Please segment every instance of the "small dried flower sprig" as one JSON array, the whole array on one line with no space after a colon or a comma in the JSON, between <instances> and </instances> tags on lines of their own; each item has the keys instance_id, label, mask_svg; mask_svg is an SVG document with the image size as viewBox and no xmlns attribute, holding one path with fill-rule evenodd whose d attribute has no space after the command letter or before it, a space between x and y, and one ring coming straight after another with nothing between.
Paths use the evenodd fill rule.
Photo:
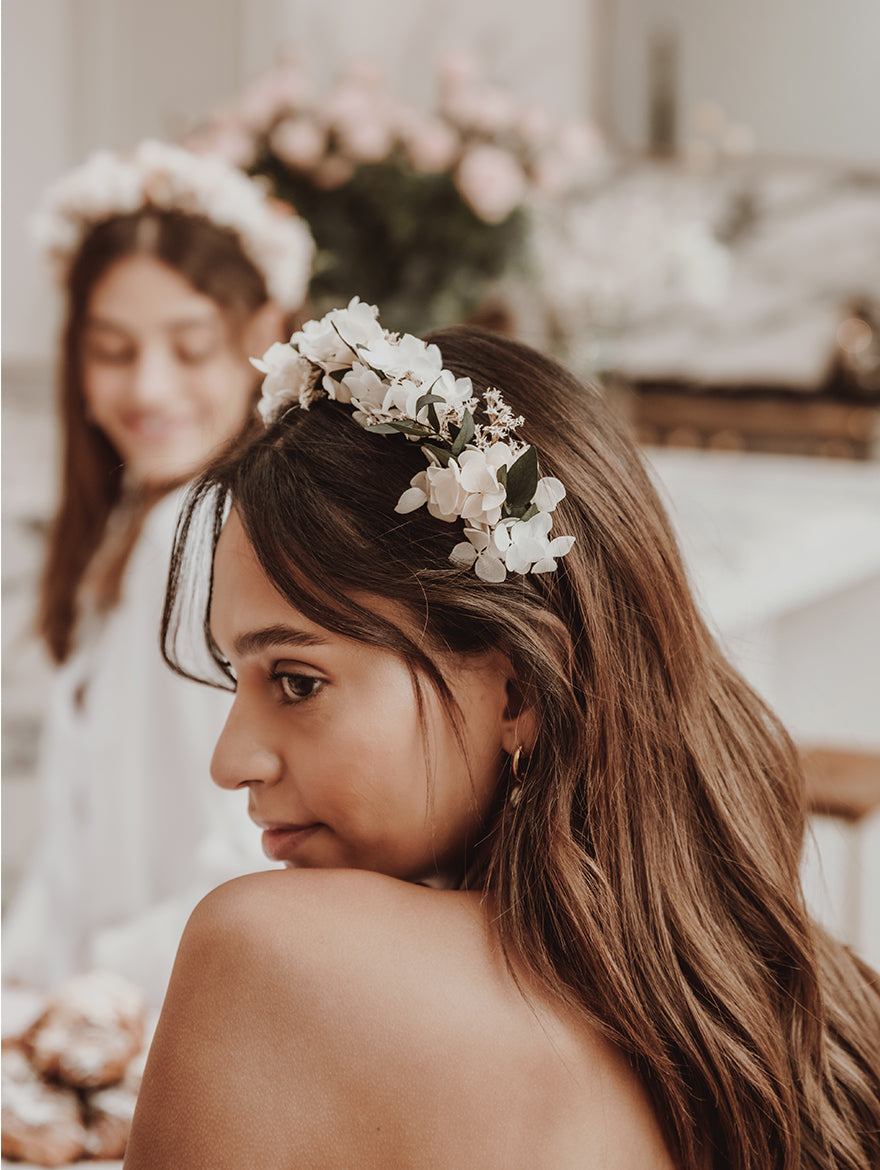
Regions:
<instances>
[{"instance_id":1,"label":"small dried flower sprig","mask_svg":"<svg viewBox=\"0 0 880 1170\"><path fill-rule=\"evenodd\" d=\"M378 320L378 310L354 297L346 309L334 309L319 320L309 322L285 344L275 343L254 366L266 375L259 410L267 425L294 405L304 409L321 396L352 405L354 419L369 432L401 435L420 444L429 466L413 478L396 505L396 512L409 513L424 505L432 516L447 522L463 520L466 540L456 545L449 558L489 582L504 582L507 573L542 573L556 570L556 560L571 551L574 536L551 537L552 513L567 493L558 478L540 476L536 450L514 437L524 419L513 414L496 388L485 391L483 402L488 422L478 422L474 416L478 402L470 378L457 378L443 367L440 350L407 333L400 337L383 329Z\"/></svg>"}]
</instances>

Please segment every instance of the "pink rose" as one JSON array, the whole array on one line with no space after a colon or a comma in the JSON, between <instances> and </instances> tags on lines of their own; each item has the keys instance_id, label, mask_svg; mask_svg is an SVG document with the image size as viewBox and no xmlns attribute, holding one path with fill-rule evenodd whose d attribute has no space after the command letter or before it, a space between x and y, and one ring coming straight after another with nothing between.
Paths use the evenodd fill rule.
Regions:
<instances>
[{"instance_id":1,"label":"pink rose","mask_svg":"<svg viewBox=\"0 0 880 1170\"><path fill-rule=\"evenodd\" d=\"M271 144L281 161L294 168L306 170L316 165L323 156L326 144L326 137L324 132L310 117L286 118L272 131Z\"/></svg>"},{"instance_id":2,"label":"pink rose","mask_svg":"<svg viewBox=\"0 0 880 1170\"><path fill-rule=\"evenodd\" d=\"M374 109L365 109L356 116L349 116L337 125L340 147L349 158L356 162L363 163L379 162L388 156L393 146L393 134L386 120Z\"/></svg>"},{"instance_id":3,"label":"pink rose","mask_svg":"<svg viewBox=\"0 0 880 1170\"><path fill-rule=\"evenodd\" d=\"M460 140L457 134L445 123L438 119L431 119L411 128L406 137L407 152L410 160L415 169L424 173L439 173L449 169L459 149Z\"/></svg>"},{"instance_id":4,"label":"pink rose","mask_svg":"<svg viewBox=\"0 0 880 1170\"><path fill-rule=\"evenodd\" d=\"M522 201L527 187L523 170L508 152L494 146L478 145L467 149L457 169L456 183L462 196L477 216L488 223L501 223Z\"/></svg>"}]
</instances>

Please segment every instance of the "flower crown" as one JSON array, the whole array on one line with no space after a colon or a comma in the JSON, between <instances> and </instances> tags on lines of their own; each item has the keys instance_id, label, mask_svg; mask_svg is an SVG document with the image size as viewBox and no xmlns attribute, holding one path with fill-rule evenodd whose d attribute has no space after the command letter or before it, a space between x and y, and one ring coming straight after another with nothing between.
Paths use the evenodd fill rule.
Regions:
<instances>
[{"instance_id":1,"label":"flower crown","mask_svg":"<svg viewBox=\"0 0 880 1170\"><path fill-rule=\"evenodd\" d=\"M243 250L264 277L269 295L282 307L293 310L302 304L308 287L315 245L308 227L287 205L268 197L260 186L217 156L197 155L185 149L146 139L129 154L100 151L58 181L47 192L31 224L38 243L66 272L86 233L99 222L149 207L204 217L237 235Z\"/></svg>"},{"instance_id":2,"label":"flower crown","mask_svg":"<svg viewBox=\"0 0 880 1170\"><path fill-rule=\"evenodd\" d=\"M315 399L325 397L354 406L353 418L370 433L401 434L420 444L429 466L414 476L395 507L398 513L408 513L426 504L429 514L448 523L463 519L466 539L454 547L449 560L463 568L471 568L486 582L504 582L507 573L545 573L556 569L556 559L569 553L575 539L570 536L551 537L552 513L567 492L558 478L540 477L536 449L516 439L513 432L524 422L506 406L498 389L488 389L482 397L487 423L477 423L473 414L478 404L470 378L457 378L442 366L440 350L407 333L401 337L380 327L377 308L354 297L346 309L334 309L319 320L310 321L285 344L275 343L254 366L266 375L258 410L267 426L294 405L306 410Z\"/></svg>"}]
</instances>

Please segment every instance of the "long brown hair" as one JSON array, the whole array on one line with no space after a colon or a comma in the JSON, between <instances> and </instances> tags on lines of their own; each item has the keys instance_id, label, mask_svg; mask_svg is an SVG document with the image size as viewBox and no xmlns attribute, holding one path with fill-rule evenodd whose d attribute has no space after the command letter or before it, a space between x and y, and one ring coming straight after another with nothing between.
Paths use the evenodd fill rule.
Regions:
<instances>
[{"instance_id":1,"label":"long brown hair","mask_svg":"<svg viewBox=\"0 0 880 1170\"><path fill-rule=\"evenodd\" d=\"M554 528L577 539L555 573L488 584L447 560L461 531L419 510L402 517L393 510L400 493L425 463L416 443L365 433L347 407L324 399L288 413L240 453L211 467L192 493L179 527L163 627L166 657L185 674L177 639L192 593L185 579L208 530L216 541L230 499L269 578L294 607L329 629L393 649L448 697L432 649L504 649L538 718L539 733L516 802L501 798L472 859L471 876L491 896L502 940L550 991L576 1007L628 1054L650 1092L673 1155L684 1169L797 1170L807 1167L864 1170L880 1165L880 988L873 972L808 918L798 878L805 823L804 786L796 752L783 727L725 659L696 610L666 516L636 450L596 392L534 350L463 326L432 335L448 368L481 388L499 387L513 410L526 416L523 438L538 449L544 474L558 476L568 488ZM429 650L353 599L367 593L394 600L418 615ZM202 611L208 648L224 670Z\"/></svg>"},{"instance_id":2,"label":"long brown hair","mask_svg":"<svg viewBox=\"0 0 880 1170\"><path fill-rule=\"evenodd\" d=\"M62 462L59 504L50 535L41 583L37 625L55 662L63 662L70 653L77 616L77 598L86 570L105 535L108 520L122 496L124 466L120 456L103 432L88 420L82 380L82 335L92 293L101 279L118 260L135 253L147 253L164 262L219 305L234 332L268 299L264 279L243 251L235 235L204 218L177 212L146 209L99 223L85 236L66 278L67 311L59 357L59 409L62 432ZM174 485L170 484L140 492L101 570L96 589L105 608L118 602L122 573L150 507Z\"/></svg>"}]
</instances>

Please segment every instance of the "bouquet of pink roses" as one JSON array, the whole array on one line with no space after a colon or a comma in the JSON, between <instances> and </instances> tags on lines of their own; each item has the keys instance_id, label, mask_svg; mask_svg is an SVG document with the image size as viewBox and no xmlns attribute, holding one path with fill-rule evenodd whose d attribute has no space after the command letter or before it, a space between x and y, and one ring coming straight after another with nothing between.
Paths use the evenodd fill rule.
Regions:
<instances>
[{"instance_id":1,"label":"bouquet of pink roses","mask_svg":"<svg viewBox=\"0 0 880 1170\"><path fill-rule=\"evenodd\" d=\"M345 303L355 294L382 307L383 319L398 331L420 332L467 318L480 306L493 282L509 271L528 268L528 210L534 199L559 197L588 176L602 152L595 131L581 123L558 124L540 108L518 106L507 93L482 81L469 57L458 53L440 65L437 109L428 114L396 99L386 86L381 70L369 61L352 65L325 96L317 97L302 63L291 57L255 82L236 105L218 114L187 141L190 146L218 151L254 175L265 175L277 196L292 203L310 225L319 249L310 292L316 313Z\"/></svg>"}]
</instances>

